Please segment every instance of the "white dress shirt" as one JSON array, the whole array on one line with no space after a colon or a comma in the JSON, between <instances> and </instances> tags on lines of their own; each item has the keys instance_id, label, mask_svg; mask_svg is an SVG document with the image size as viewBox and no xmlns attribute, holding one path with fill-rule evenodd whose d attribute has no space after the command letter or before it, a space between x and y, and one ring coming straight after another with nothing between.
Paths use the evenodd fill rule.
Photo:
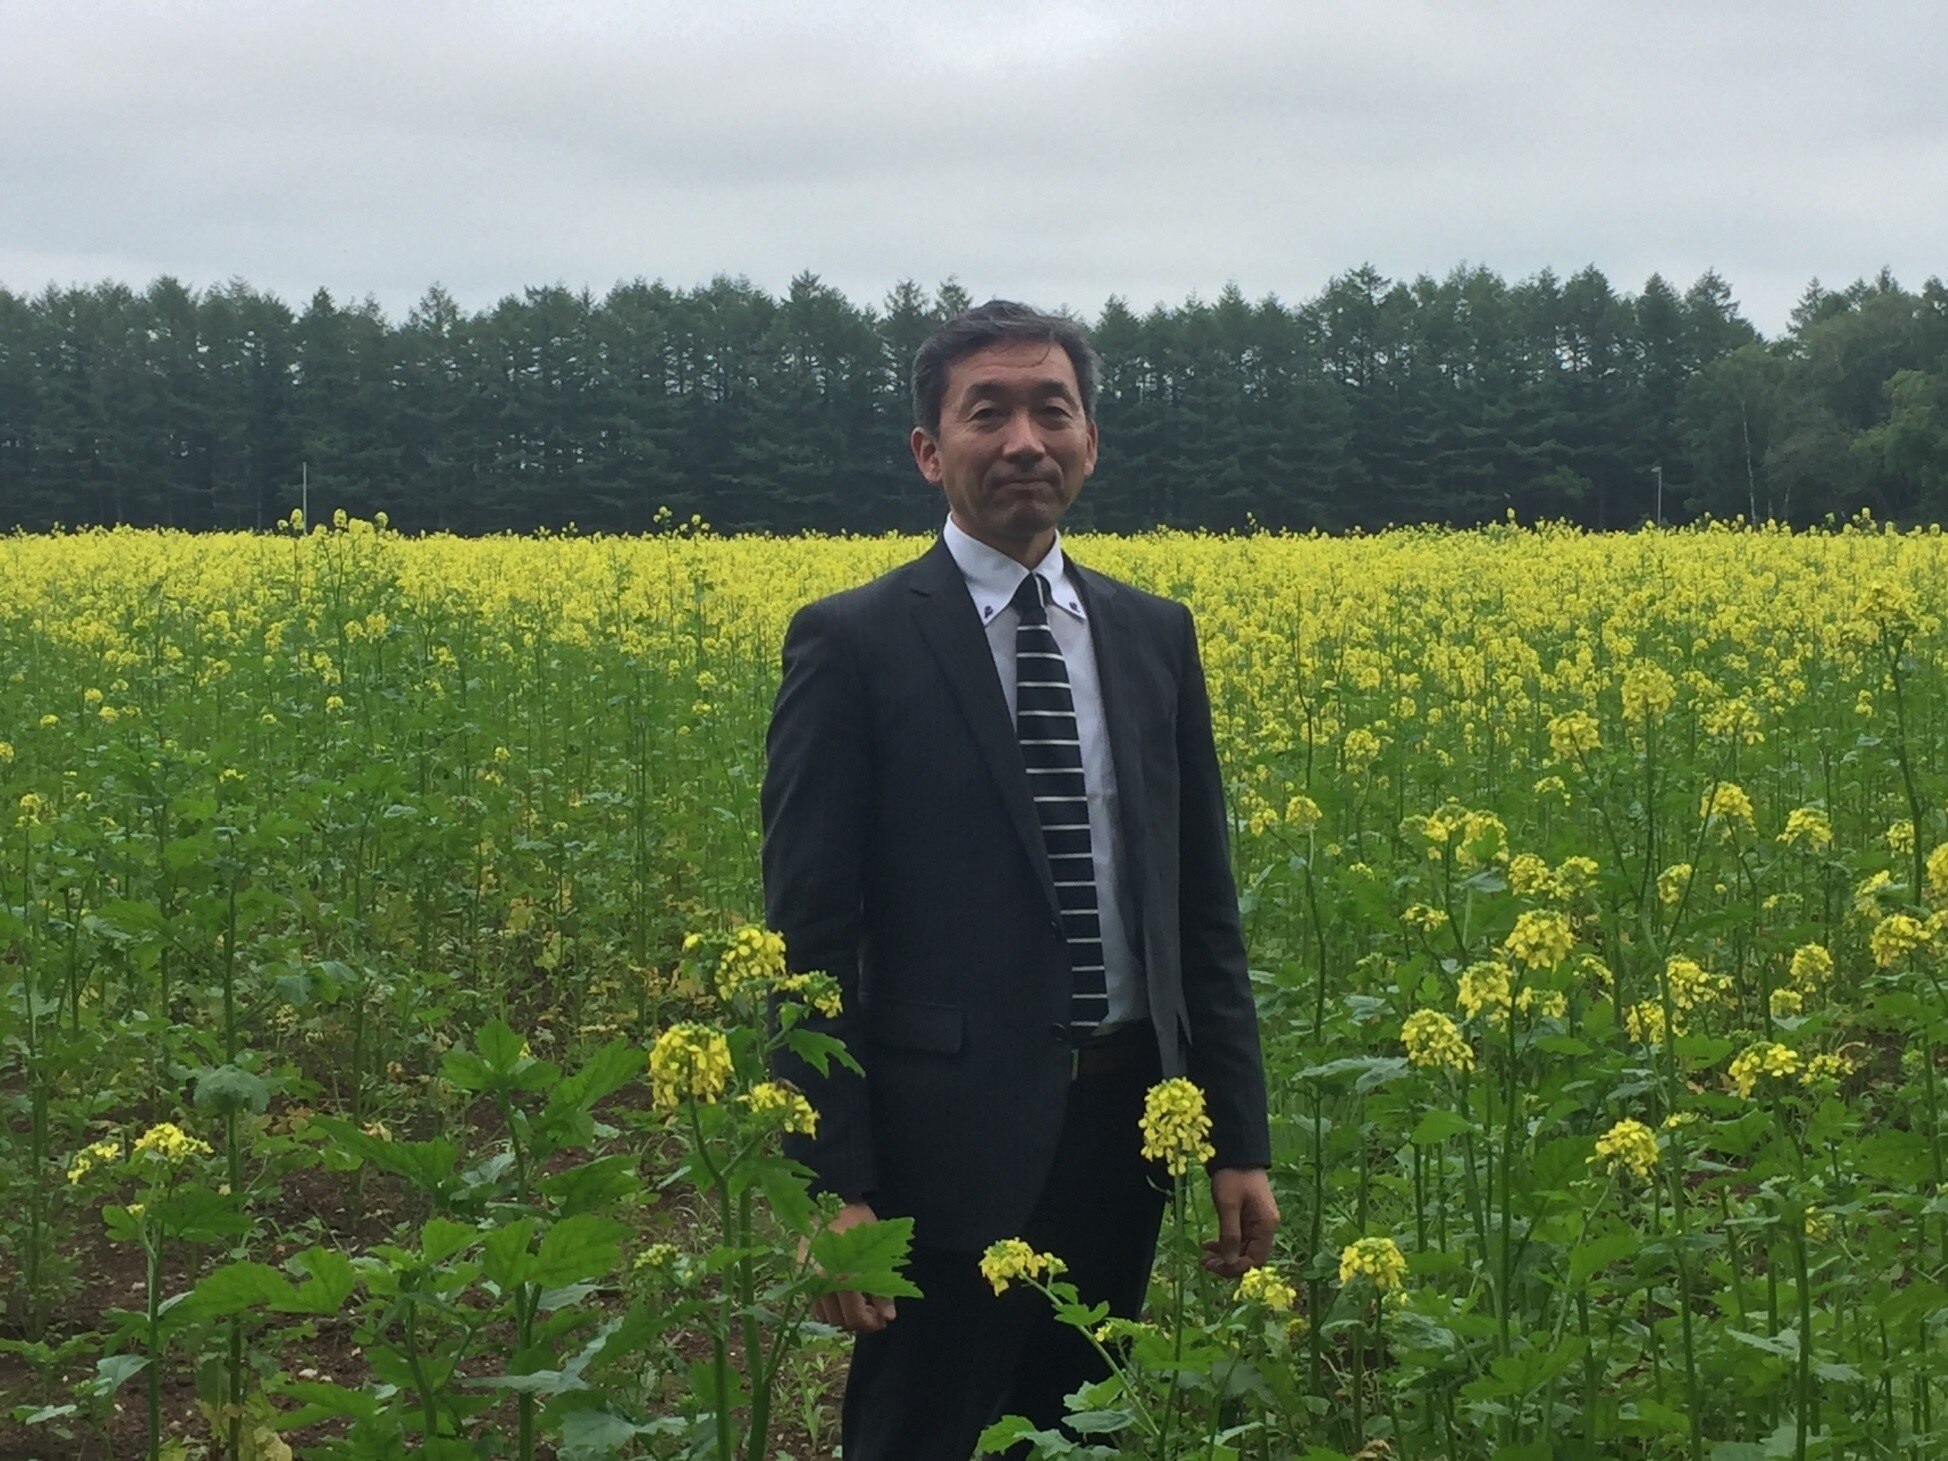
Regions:
<instances>
[{"instance_id":1,"label":"white dress shirt","mask_svg":"<svg viewBox=\"0 0 1948 1461\"><path fill-rule=\"evenodd\" d=\"M1105 720L1097 662L1083 603L1068 573L1059 537L1035 570L1051 584L1049 625L1065 660L1074 703L1082 757L1102 935L1108 1004L1101 1032L1147 1016L1147 996L1129 936L1120 876L1122 858L1117 826L1117 785ZM967 534L950 516L944 530L945 544L962 573L985 632L1012 721L1015 713L1016 691L1015 642L1019 615L1012 605L1013 596L1030 571L1015 560Z\"/></svg>"}]
</instances>

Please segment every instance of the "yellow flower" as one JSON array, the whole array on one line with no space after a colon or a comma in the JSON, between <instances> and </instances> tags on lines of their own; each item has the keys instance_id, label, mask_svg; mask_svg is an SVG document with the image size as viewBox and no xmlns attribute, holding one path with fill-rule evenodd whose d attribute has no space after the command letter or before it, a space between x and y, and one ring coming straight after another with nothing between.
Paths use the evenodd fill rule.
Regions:
<instances>
[{"instance_id":1,"label":"yellow flower","mask_svg":"<svg viewBox=\"0 0 1948 1461\"><path fill-rule=\"evenodd\" d=\"M1549 969L1561 962L1575 946L1575 935L1566 916L1552 910L1526 910L1519 914L1515 926L1504 942L1503 949L1514 962L1532 970Z\"/></svg>"},{"instance_id":2,"label":"yellow flower","mask_svg":"<svg viewBox=\"0 0 1948 1461\"><path fill-rule=\"evenodd\" d=\"M1640 725L1661 720L1675 702L1675 686L1670 675L1659 665L1649 662L1641 662L1626 670L1622 680L1620 690L1623 711L1626 721Z\"/></svg>"},{"instance_id":3,"label":"yellow flower","mask_svg":"<svg viewBox=\"0 0 1948 1461\"><path fill-rule=\"evenodd\" d=\"M1626 1033L1634 1043L1654 1046L1663 1044L1667 1035L1664 1007L1656 1000L1646 1000L1628 1007L1624 1017Z\"/></svg>"},{"instance_id":4,"label":"yellow flower","mask_svg":"<svg viewBox=\"0 0 1948 1461\"><path fill-rule=\"evenodd\" d=\"M1383 749L1383 744L1373 732L1362 727L1348 731L1343 742L1343 752L1347 773L1353 775L1363 774L1378 759Z\"/></svg>"},{"instance_id":5,"label":"yellow flower","mask_svg":"<svg viewBox=\"0 0 1948 1461\"><path fill-rule=\"evenodd\" d=\"M1506 872L1511 890L1519 896L1530 897L1549 894L1556 881L1545 860L1536 854L1524 852L1510 859Z\"/></svg>"},{"instance_id":6,"label":"yellow flower","mask_svg":"<svg viewBox=\"0 0 1948 1461\"><path fill-rule=\"evenodd\" d=\"M818 1118L817 1113L803 1094L786 1083L767 1081L754 1086L740 1099L753 1113L768 1117L784 1132L811 1136L815 1134Z\"/></svg>"},{"instance_id":7,"label":"yellow flower","mask_svg":"<svg viewBox=\"0 0 1948 1461\"><path fill-rule=\"evenodd\" d=\"M1466 1018L1474 1019L1486 1011L1491 1023L1499 1024L1505 1019L1511 1007L1512 972L1507 965L1494 961L1484 961L1472 965L1461 974L1457 991L1457 1003Z\"/></svg>"},{"instance_id":8,"label":"yellow flower","mask_svg":"<svg viewBox=\"0 0 1948 1461\"><path fill-rule=\"evenodd\" d=\"M1450 916L1444 911L1423 903L1415 903L1406 908L1401 915L1401 921L1408 926L1424 934L1431 934L1448 925Z\"/></svg>"},{"instance_id":9,"label":"yellow flower","mask_svg":"<svg viewBox=\"0 0 1948 1461\"><path fill-rule=\"evenodd\" d=\"M786 973L786 951L782 935L757 925L744 925L735 929L719 957L716 973L718 995L727 999L754 988L773 987Z\"/></svg>"},{"instance_id":10,"label":"yellow flower","mask_svg":"<svg viewBox=\"0 0 1948 1461\"><path fill-rule=\"evenodd\" d=\"M1728 1074L1741 1097L1751 1098L1763 1078L1785 1079L1798 1074L1802 1063L1797 1052L1782 1044L1760 1041L1751 1045L1733 1059L1728 1068Z\"/></svg>"},{"instance_id":11,"label":"yellow flower","mask_svg":"<svg viewBox=\"0 0 1948 1461\"><path fill-rule=\"evenodd\" d=\"M80 1150L71 1161L67 1174L67 1181L72 1184L80 1182L94 1167L116 1161L122 1155L122 1149L119 1143L108 1140L94 1142Z\"/></svg>"},{"instance_id":12,"label":"yellow flower","mask_svg":"<svg viewBox=\"0 0 1948 1461\"><path fill-rule=\"evenodd\" d=\"M1561 1020L1567 1016L1567 998L1563 992L1524 987L1516 997L1515 1006L1518 1011L1525 1014L1533 1011L1545 1018Z\"/></svg>"},{"instance_id":13,"label":"yellow flower","mask_svg":"<svg viewBox=\"0 0 1948 1461\"><path fill-rule=\"evenodd\" d=\"M1590 1159L1591 1164L1604 1163L1606 1171L1613 1176L1623 1169L1640 1180L1648 1180L1658 1164L1659 1154L1656 1137L1646 1125L1633 1119L1625 1118L1615 1123L1596 1143L1594 1155Z\"/></svg>"},{"instance_id":14,"label":"yellow flower","mask_svg":"<svg viewBox=\"0 0 1948 1461\"><path fill-rule=\"evenodd\" d=\"M1891 850L1898 854L1911 854L1915 845L1915 830L1913 822L1908 819L1901 819L1889 825L1883 838Z\"/></svg>"},{"instance_id":15,"label":"yellow flower","mask_svg":"<svg viewBox=\"0 0 1948 1461\"><path fill-rule=\"evenodd\" d=\"M1668 907L1674 907L1681 902L1693 874L1693 866L1688 863L1678 863L1666 868L1657 878L1657 890L1660 903Z\"/></svg>"},{"instance_id":16,"label":"yellow flower","mask_svg":"<svg viewBox=\"0 0 1948 1461\"><path fill-rule=\"evenodd\" d=\"M1790 962L1790 974L1796 987L1803 992L1814 992L1832 976L1835 962L1830 952L1822 944L1810 943L1796 949Z\"/></svg>"},{"instance_id":17,"label":"yellow flower","mask_svg":"<svg viewBox=\"0 0 1948 1461\"><path fill-rule=\"evenodd\" d=\"M1931 901L1939 903L1948 902L1948 843L1942 843L1929 854L1925 864L1926 891Z\"/></svg>"},{"instance_id":18,"label":"yellow flower","mask_svg":"<svg viewBox=\"0 0 1948 1461\"><path fill-rule=\"evenodd\" d=\"M836 1018L843 1009L842 992L836 979L820 970L786 975L777 981L777 989L782 992L796 993L822 1015L828 1018Z\"/></svg>"},{"instance_id":19,"label":"yellow flower","mask_svg":"<svg viewBox=\"0 0 1948 1461\"><path fill-rule=\"evenodd\" d=\"M681 1254L673 1244L660 1242L647 1245L634 1261L633 1266L634 1271L659 1270L674 1267Z\"/></svg>"},{"instance_id":20,"label":"yellow flower","mask_svg":"<svg viewBox=\"0 0 1948 1461\"><path fill-rule=\"evenodd\" d=\"M1732 997L1733 985L1729 976L1707 970L1689 958L1680 955L1669 958L1666 965L1666 976L1672 1003L1678 1010L1687 1012L1705 1005L1722 1002Z\"/></svg>"},{"instance_id":21,"label":"yellow flower","mask_svg":"<svg viewBox=\"0 0 1948 1461\"><path fill-rule=\"evenodd\" d=\"M1856 886L1853 895L1855 913L1862 918L1878 917L1880 909L1879 898L1893 886L1892 874L1883 868L1873 873Z\"/></svg>"},{"instance_id":22,"label":"yellow flower","mask_svg":"<svg viewBox=\"0 0 1948 1461\"><path fill-rule=\"evenodd\" d=\"M1557 883L1572 897L1590 891L1595 885L1600 866L1594 859L1580 855L1572 855L1564 860L1558 867L1555 875Z\"/></svg>"},{"instance_id":23,"label":"yellow flower","mask_svg":"<svg viewBox=\"0 0 1948 1461\"><path fill-rule=\"evenodd\" d=\"M1288 801L1284 816L1285 823L1298 831L1309 832L1319 825L1323 815L1319 805L1310 797L1302 794L1292 796Z\"/></svg>"},{"instance_id":24,"label":"yellow flower","mask_svg":"<svg viewBox=\"0 0 1948 1461\"><path fill-rule=\"evenodd\" d=\"M1063 1272L1066 1266L1054 1254L1036 1251L1022 1238L1001 1239L990 1244L979 1261L979 1271L990 1284L996 1296L1004 1293L1012 1281L1047 1276L1051 1278Z\"/></svg>"},{"instance_id":25,"label":"yellow flower","mask_svg":"<svg viewBox=\"0 0 1948 1461\"><path fill-rule=\"evenodd\" d=\"M1801 991L1790 988L1783 987L1772 990L1769 999L1769 1005L1772 1016L1776 1019L1795 1017L1802 1013L1804 1000Z\"/></svg>"},{"instance_id":26,"label":"yellow flower","mask_svg":"<svg viewBox=\"0 0 1948 1461\"><path fill-rule=\"evenodd\" d=\"M1147 1161L1162 1161L1172 1177L1184 1177L1191 1163L1209 1162L1216 1154L1208 1139L1211 1126L1202 1089L1185 1077L1174 1077L1152 1086L1146 1094L1144 1112L1139 1124L1143 1140L1141 1155Z\"/></svg>"},{"instance_id":27,"label":"yellow flower","mask_svg":"<svg viewBox=\"0 0 1948 1461\"><path fill-rule=\"evenodd\" d=\"M327 713L341 712L344 708L345 702L338 694L328 695L324 703L324 707Z\"/></svg>"},{"instance_id":28,"label":"yellow flower","mask_svg":"<svg viewBox=\"0 0 1948 1461\"><path fill-rule=\"evenodd\" d=\"M1450 1018L1435 1009L1420 1009L1409 1015L1403 1025L1402 1038L1410 1062L1419 1067L1459 1071L1469 1070L1475 1063L1475 1053Z\"/></svg>"},{"instance_id":29,"label":"yellow flower","mask_svg":"<svg viewBox=\"0 0 1948 1461\"><path fill-rule=\"evenodd\" d=\"M0 765L11 764L15 758L14 746L9 742L0 741Z\"/></svg>"},{"instance_id":30,"label":"yellow flower","mask_svg":"<svg viewBox=\"0 0 1948 1461\"><path fill-rule=\"evenodd\" d=\"M1870 947L1879 968L1893 967L1909 954L1927 946L1931 940L1929 930L1921 921L1909 915L1897 913L1881 920L1870 937Z\"/></svg>"},{"instance_id":31,"label":"yellow flower","mask_svg":"<svg viewBox=\"0 0 1948 1461\"><path fill-rule=\"evenodd\" d=\"M59 715L51 713L40 716L38 724L41 729L52 729L59 725Z\"/></svg>"},{"instance_id":32,"label":"yellow flower","mask_svg":"<svg viewBox=\"0 0 1948 1461\"><path fill-rule=\"evenodd\" d=\"M1722 782L1704 794L1700 802L1700 821L1708 823L1716 822L1721 837L1729 837L1734 828L1742 828L1749 836L1756 832L1754 808L1747 794L1736 783Z\"/></svg>"},{"instance_id":33,"label":"yellow flower","mask_svg":"<svg viewBox=\"0 0 1948 1461\"><path fill-rule=\"evenodd\" d=\"M733 1070L728 1041L722 1033L699 1022L680 1022L665 1030L654 1042L648 1060L656 1105L667 1110L674 1109L687 1099L710 1103L719 1099L729 1084Z\"/></svg>"},{"instance_id":34,"label":"yellow flower","mask_svg":"<svg viewBox=\"0 0 1948 1461\"><path fill-rule=\"evenodd\" d=\"M1854 1061L1844 1053L1835 1051L1816 1054L1807 1062L1801 1078L1802 1084L1811 1087L1835 1087L1855 1072L1856 1066Z\"/></svg>"},{"instance_id":35,"label":"yellow flower","mask_svg":"<svg viewBox=\"0 0 1948 1461\"><path fill-rule=\"evenodd\" d=\"M1382 1294L1401 1292L1407 1271L1406 1260L1393 1240L1387 1237L1369 1237L1356 1240L1342 1251L1339 1269L1339 1281L1343 1286L1360 1277L1368 1278Z\"/></svg>"},{"instance_id":36,"label":"yellow flower","mask_svg":"<svg viewBox=\"0 0 1948 1461\"><path fill-rule=\"evenodd\" d=\"M173 1123L165 1122L151 1127L134 1141L131 1156L151 1155L173 1164L195 1156L207 1156L212 1154L212 1148L200 1139L189 1136Z\"/></svg>"},{"instance_id":37,"label":"yellow flower","mask_svg":"<svg viewBox=\"0 0 1948 1461\"><path fill-rule=\"evenodd\" d=\"M1236 1292L1236 1298L1241 1301L1252 1302L1274 1311L1290 1311L1295 1305L1297 1294L1295 1288L1281 1279L1274 1270L1267 1267L1253 1267L1241 1276Z\"/></svg>"},{"instance_id":38,"label":"yellow flower","mask_svg":"<svg viewBox=\"0 0 1948 1461\"><path fill-rule=\"evenodd\" d=\"M1833 835L1830 820L1823 809L1811 806L1796 808L1789 814L1785 828L1775 840L1789 847L1803 844L1811 850L1824 850L1832 845Z\"/></svg>"},{"instance_id":39,"label":"yellow flower","mask_svg":"<svg viewBox=\"0 0 1948 1461\"><path fill-rule=\"evenodd\" d=\"M1547 728L1552 755L1558 762L1574 759L1585 753L1601 749L1600 731L1597 721L1587 712L1578 710L1550 719Z\"/></svg>"}]
</instances>

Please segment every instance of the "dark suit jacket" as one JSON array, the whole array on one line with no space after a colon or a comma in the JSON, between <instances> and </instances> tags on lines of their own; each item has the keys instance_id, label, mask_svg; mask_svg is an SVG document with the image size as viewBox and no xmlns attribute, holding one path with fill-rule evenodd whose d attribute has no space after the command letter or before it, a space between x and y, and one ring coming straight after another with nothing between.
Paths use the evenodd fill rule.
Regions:
<instances>
[{"instance_id":1,"label":"dark suit jacket","mask_svg":"<svg viewBox=\"0 0 1948 1461\"><path fill-rule=\"evenodd\" d=\"M844 1013L813 1025L841 1038L866 1072L864 1079L835 1065L826 1077L786 1054L777 1068L805 1091L821 1116L816 1139L791 1146L827 1189L915 1219L916 1242L968 1249L1020 1232L1044 1183L1060 1129L1070 1074L1068 955L1028 780L984 629L959 569L940 540L924 556L865 585L806 605L788 627L762 794L767 922L783 935L792 969L829 971L844 988ZM1164 1074L1187 1074L1206 1091L1219 1166L1269 1164L1265 1090L1204 678L1189 610L1069 562L1094 642L1118 787L1125 894Z\"/></svg>"}]
</instances>

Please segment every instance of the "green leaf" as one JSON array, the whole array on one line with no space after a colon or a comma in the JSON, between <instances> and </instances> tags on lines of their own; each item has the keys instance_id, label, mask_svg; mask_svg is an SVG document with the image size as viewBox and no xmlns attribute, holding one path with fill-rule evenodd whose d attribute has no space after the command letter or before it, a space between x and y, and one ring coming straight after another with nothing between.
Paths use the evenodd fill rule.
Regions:
<instances>
[{"instance_id":1,"label":"green leaf","mask_svg":"<svg viewBox=\"0 0 1948 1461\"><path fill-rule=\"evenodd\" d=\"M583 1280L598 1280L610 1273L619 1261L620 1241L629 1232L625 1224L594 1214L580 1214L557 1221L544 1235L526 1281L552 1288Z\"/></svg>"},{"instance_id":2,"label":"green leaf","mask_svg":"<svg viewBox=\"0 0 1948 1461\"><path fill-rule=\"evenodd\" d=\"M421 1232L421 1254L428 1266L437 1266L477 1242L482 1234L474 1227L434 1216L426 1222Z\"/></svg>"},{"instance_id":3,"label":"green leaf","mask_svg":"<svg viewBox=\"0 0 1948 1461\"><path fill-rule=\"evenodd\" d=\"M502 1020L496 1019L480 1028L475 1037L475 1047L495 1077L502 1077L512 1073L522 1058L524 1039Z\"/></svg>"},{"instance_id":4,"label":"green leaf","mask_svg":"<svg viewBox=\"0 0 1948 1461\"><path fill-rule=\"evenodd\" d=\"M784 1033L782 1043L793 1054L817 1071L822 1076L830 1075L830 1063L835 1059L854 1071L860 1069L846 1051L843 1042L827 1034L799 1026Z\"/></svg>"},{"instance_id":5,"label":"green leaf","mask_svg":"<svg viewBox=\"0 0 1948 1461\"><path fill-rule=\"evenodd\" d=\"M1464 1134L1472 1129L1473 1124L1465 1118L1445 1108L1435 1108L1426 1112L1415 1127L1408 1140L1415 1145L1430 1145L1454 1136Z\"/></svg>"},{"instance_id":6,"label":"green leaf","mask_svg":"<svg viewBox=\"0 0 1948 1461\"><path fill-rule=\"evenodd\" d=\"M534 1232L539 1225L536 1218L524 1218L493 1230L486 1237L482 1253L483 1276L493 1283L504 1293L511 1291L516 1285L525 1282L532 1265L530 1250Z\"/></svg>"},{"instance_id":7,"label":"green leaf","mask_svg":"<svg viewBox=\"0 0 1948 1461\"><path fill-rule=\"evenodd\" d=\"M356 1287L356 1275L350 1259L344 1254L335 1250L315 1246L296 1256L292 1263L308 1276L297 1287L288 1302L289 1312L308 1314L335 1314L341 1310Z\"/></svg>"},{"instance_id":8,"label":"green leaf","mask_svg":"<svg viewBox=\"0 0 1948 1461\"><path fill-rule=\"evenodd\" d=\"M626 1153L618 1153L566 1169L547 1178L540 1184L540 1191L556 1201L563 1217L610 1206L642 1191L643 1183L636 1169L637 1157Z\"/></svg>"},{"instance_id":9,"label":"green leaf","mask_svg":"<svg viewBox=\"0 0 1948 1461\"><path fill-rule=\"evenodd\" d=\"M839 1233L827 1228L815 1235L810 1249L831 1290L853 1289L883 1297L919 1297L921 1292L901 1274L911 1243L912 1219L891 1218L856 1225Z\"/></svg>"},{"instance_id":10,"label":"green leaf","mask_svg":"<svg viewBox=\"0 0 1948 1461\"><path fill-rule=\"evenodd\" d=\"M1612 1264L1634 1255L1641 1248L1642 1236L1633 1229L1620 1229L1602 1235L1578 1245L1570 1254L1567 1287L1573 1291L1583 1288L1595 1275Z\"/></svg>"},{"instance_id":11,"label":"green leaf","mask_svg":"<svg viewBox=\"0 0 1948 1461\"><path fill-rule=\"evenodd\" d=\"M292 1286L278 1269L264 1263L239 1261L213 1271L198 1282L191 1295L197 1313L210 1318L223 1317L259 1308L276 1309L284 1307L292 1296Z\"/></svg>"},{"instance_id":12,"label":"green leaf","mask_svg":"<svg viewBox=\"0 0 1948 1461\"><path fill-rule=\"evenodd\" d=\"M103 1398L112 1394L128 1380L145 1369L149 1362L146 1356L123 1354L105 1357L97 1361L95 1374L88 1383L89 1393L93 1398Z\"/></svg>"},{"instance_id":13,"label":"green leaf","mask_svg":"<svg viewBox=\"0 0 1948 1461\"><path fill-rule=\"evenodd\" d=\"M264 1079L234 1064L206 1067L193 1072L194 1090L193 1101L197 1109L224 1114L239 1112L263 1114L268 1107L270 1088Z\"/></svg>"}]
</instances>

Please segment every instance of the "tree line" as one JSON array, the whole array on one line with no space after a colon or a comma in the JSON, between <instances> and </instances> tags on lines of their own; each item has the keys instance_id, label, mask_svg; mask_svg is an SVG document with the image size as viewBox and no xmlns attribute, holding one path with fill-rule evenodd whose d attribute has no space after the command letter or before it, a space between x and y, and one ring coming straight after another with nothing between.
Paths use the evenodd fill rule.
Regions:
<instances>
[{"instance_id":1,"label":"tree line","mask_svg":"<svg viewBox=\"0 0 1948 1461\"><path fill-rule=\"evenodd\" d=\"M139 292L119 282L0 296L0 529L119 523L198 528L266 528L296 504L303 478L315 511L387 512L402 531L645 530L661 507L725 530L925 531L943 512L908 458L907 364L936 323L971 302L960 286L903 283L869 307L804 273L779 298L733 277L686 289L638 280L595 294L536 287L472 313L437 286L396 323L372 301L341 302L320 289L300 311L241 282L198 291L165 276ZM1808 523L1865 506L1894 521L1948 517L1948 288L1937 277L1913 294L1885 272L1840 290L1809 285L1779 339L1762 339L1714 272L1681 290L1654 274L1637 294L1619 293L1597 268L1508 282L1484 267L1396 282L1362 266L1299 305L1224 292L1140 314L1115 297L1090 324L1103 360L1101 464L1073 520L1095 530L1371 527L1408 522L1475 523L1513 511L1609 528L1709 514Z\"/></svg>"}]
</instances>

